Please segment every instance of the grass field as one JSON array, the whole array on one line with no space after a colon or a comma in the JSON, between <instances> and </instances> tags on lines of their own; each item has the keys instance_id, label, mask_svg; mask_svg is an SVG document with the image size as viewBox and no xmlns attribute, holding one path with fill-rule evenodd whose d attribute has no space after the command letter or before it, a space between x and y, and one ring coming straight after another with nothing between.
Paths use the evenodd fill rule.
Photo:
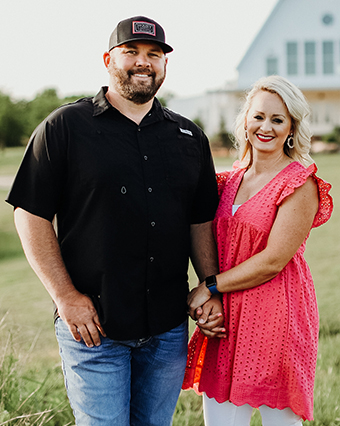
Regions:
<instances>
[{"instance_id":1,"label":"grass field","mask_svg":"<svg viewBox=\"0 0 340 426\"><path fill-rule=\"evenodd\" d=\"M0 202L0 316L0 367L0 425L73 425L73 417L66 398L52 322L52 308L50 298L28 265L23 255L20 243L14 228L11 207L4 202ZM338 306L340 301L340 213L337 207L340 197L340 155L320 155L315 157L321 177L332 183L335 208L332 218L327 224L313 230L306 249L306 257L312 271L315 283L320 313L320 339L316 378L314 422L305 422L305 425L322 426L340 426L340 310ZM178 402L173 426L203 426L201 399L192 391L182 393ZM0 153L0 177L14 174L23 153L23 149L8 149ZM229 167L232 160L219 158L215 160L218 167ZM261 421L255 410L251 426L261 426ZM3 201L7 192L0 189L0 195ZM196 281L191 269L190 274L192 285ZM193 329L192 321L189 328Z\"/></svg>"}]
</instances>

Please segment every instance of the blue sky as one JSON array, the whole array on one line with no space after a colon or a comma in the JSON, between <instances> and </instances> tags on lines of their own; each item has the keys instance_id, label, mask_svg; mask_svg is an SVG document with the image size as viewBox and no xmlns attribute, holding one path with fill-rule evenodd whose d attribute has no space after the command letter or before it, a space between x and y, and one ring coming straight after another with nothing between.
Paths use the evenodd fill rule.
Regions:
<instances>
[{"instance_id":1,"label":"blue sky","mask_svg":"<svg viewBox=\"0 0 340 426\"><path fill-rule=\"evenodd\" d=\"M75 94L95 94L101 85L107 84L108 80L107 73L102 60L102 55L107 48L109 37L117 22L128 17L139 15L145 15L159 22L165 29L168 43L174 47L174 51L169 56L168 74L162 90L174 92L177 96L187 97L203 93L207 90L223 87L227 81L236 77L236 67L255 36L265 22L278 0L173 0L166 2L159 0L131 0L127 1L107 0L29 0L0 0L0 14L2 22L0 28L0 56L1 60L0 73L0 90L17 99L30 99L46 88L55 87L60 96Z\"/></svg>"}]
</instances>

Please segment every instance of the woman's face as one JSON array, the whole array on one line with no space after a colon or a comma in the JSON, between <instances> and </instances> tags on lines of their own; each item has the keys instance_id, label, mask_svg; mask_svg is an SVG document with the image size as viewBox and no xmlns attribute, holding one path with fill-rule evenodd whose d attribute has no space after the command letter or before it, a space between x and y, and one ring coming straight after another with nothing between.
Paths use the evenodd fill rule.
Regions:
<instances>
[{"instance_id":1,"label":"woman's face","mask_svg":"<svg viewBox=\"0 0 340 426\"><path fill-rule=\"evenodd\" d=\"M250 106L245 122L245 126L247 129L249 141L253 148L260 152L272 152L283 151L284 144L292 128L292 123L291 118L285 105L278 94L265 91L259 91L254 97Z\"/></svg>"}]
</instances>

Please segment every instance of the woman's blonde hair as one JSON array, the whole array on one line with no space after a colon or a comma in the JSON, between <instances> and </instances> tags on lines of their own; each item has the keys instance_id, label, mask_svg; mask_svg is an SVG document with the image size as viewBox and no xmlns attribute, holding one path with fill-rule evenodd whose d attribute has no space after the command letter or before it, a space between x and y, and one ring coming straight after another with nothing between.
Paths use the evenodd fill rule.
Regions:
<instances>
[{"instance_id":1,"label":"woman's blonde hair","mask_svg":"<svg viewBox=\"0 0 340 426\"><path fill-rule=\"evenodd\" d=\"M260 91L267 91L278 95L286 106L291 118L293 135L293 148L289 148L286 141L284 145L284 152L291 158L302 163L303 165L307 166L314 162L309 154L311 146L311 133L309 123L310 108L305 98L300 89L283 77L275 75L262 78L256 82L246 96L245 102L239 114L236 119L234 132L236 141L235 145L238 148L240 161L246 166L250 166L253 160L252 155L252 146L245 138L245 120L255 95Z\"/></svg>"}]
</instances>

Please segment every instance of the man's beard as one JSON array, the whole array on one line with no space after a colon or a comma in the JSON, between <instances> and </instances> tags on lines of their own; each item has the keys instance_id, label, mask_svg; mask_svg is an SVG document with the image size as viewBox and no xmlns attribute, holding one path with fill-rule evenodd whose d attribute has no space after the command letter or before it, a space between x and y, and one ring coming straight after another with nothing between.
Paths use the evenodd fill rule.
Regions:
<instances>
[{"instance_id":1,"label":"man's beard","mask_svg":"<svg viewBox=\"0 0 340 426\"><path fill-rule=\"evenodd\" d=\"M156 78L156 73L148 68L140 68L127 71L117 68L115 61L111 59L108 69L108 71L115 84L115 88L120 95L124 98L131 101L136 104L140 105L146 103L154 97L165 79L166 73L166 68L164 65L164 73ZM150 76L145 83L143 81L134 83L131 79L133 74L142 74L144 73ZM150 77L151 79L151 85L150 82Z\"/></svg>"}]
</instances>

